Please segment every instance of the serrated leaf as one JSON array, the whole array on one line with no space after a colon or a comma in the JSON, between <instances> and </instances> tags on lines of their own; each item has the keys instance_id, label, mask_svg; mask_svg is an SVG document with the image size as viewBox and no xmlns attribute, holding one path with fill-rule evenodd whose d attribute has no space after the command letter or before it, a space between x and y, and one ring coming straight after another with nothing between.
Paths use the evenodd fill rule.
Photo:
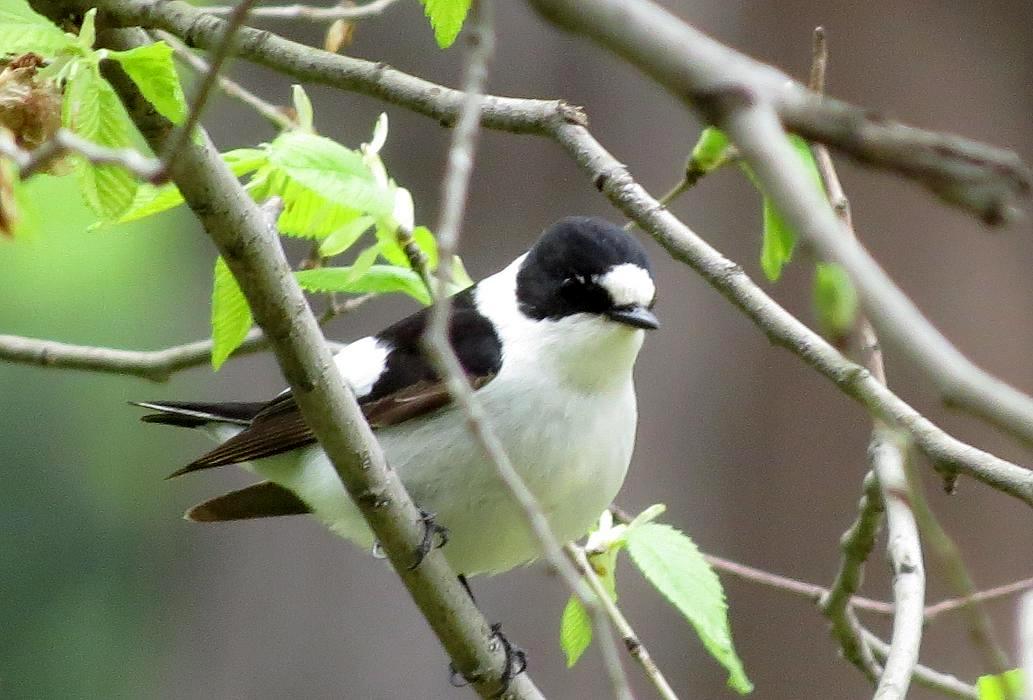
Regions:
<instances>
[{"instance_id":1,"label":"serrated leaf","mask_svg":"<svg viewBox=\"0 0 1033 700\"><path fill-rule=\"evenodd\" d=\"M79 136L100 145L115 148L123 148L131 146L132 123L116 93L107 81L100 77L97 65L83 60L66 87L63 105L63 123ZM99 217L108 221L118 220L133 203L139 183L135 176L122 167L114 165L94 165L81 160L79 166L80 180L84 199Z\"/></svg>"},{"instance_id":2,"label":"serrated leaf","mask_svg":"<svg viewBox=\"0 0 1033 700\"><path fill-rule=\"evenodd\" d=\"M118 62L146 98L162 116L175 124L182 123L187 113L187 106L181 83L173 62L173 49L167 44L161 41L155 43L139 47L126 51L109 51L106 57Z\"/></svg>"},{"instance_id":3,"label":"serrated leaf","mask_svg":"<svg viewBox=\"0 0 1033 700\"><path fill-rule=\"evenodd\" d=\"M270 178L268 192L262 197L255 195L258 200L275 193L283 199L284 207L276 224L281 234L291 236L318 239L322 239L363 215L359 210L332 203L317 193L281 173Z\"/></svg>"},{"instance_id":4,"label":"serrated leaf","mask_svg":"<svg viewBox=\"0 0 1033 700\"><path fill-rule=\"evenodd\" d=\"M815 268L813 295L814 310L820 329L825 336L834 339L843 337L853 329L858 312L858 299L857 294L848 274L840 265L832 263L818 263Z\"/></svg>"},{"instance_id":5,"label":"serrated leaf","mask_svg":"<svg viewBox=\"0 0 1033 700\"><path fill-rule=\"evenodd\" d=\"M626 546L633 561L647 579L692 625L710 654L729 671L729 686L744 695L753 689L733 646L727 618L727 607L720 581L691 540L681 532L669 526L655 523L643 523L627 532Z\"/></svg>"},{"instance_id":6,"label":"serrated leaf","mask_svg":"<svg viewBox=\"0 0 1033 700\"><path fill-rule=\"evenodd\" d=\"M452 45L460 32L471 5L471 0L421 0L424 6L425 13L429 20L439 47L446 48Z\"/></svg>"},{"instance_id":7,"label":"serrated leaf","mask_svg":"<svg viewBox=\"0 0 1033 700\"><path fill-rule=\"evenodd\" d=\"M20 54L30 51L47 56L53 56L61 50L76 45L76 39L60 29L45 17L33 11L25 0L0 0L0 53Z\"/></svg>"},{"instance_id":8,"label":"serrated leaf","mask_svg":"<svg viewBox=\"0 0 1033 700\"><path fill-rule=\"evenodd\" d=\"M560 635L560 645L566 656L567 668L573 667L591 643L593 636L593 631L590 617L580 602L575 596L570 596L562 613Z\"/></svg>"},{"instance_id":9,"label":"serrated leaf","mask_svg":"<svg viewBox=\"0 0 1033 700\"><path fill-rule=\"evenodd\" d=\"M702 132L690 155L686 168L687 172L697 176L707 174L727 162L730 143L724 132L714 127L707 127Z\"/></svg>"},{"instance_id":10,"label":"serrated leaf","mask_svg":"<svg viewBox=\"0 0 1033 700\"><path fill-rule=\"evenodd\" d=\"M327 236L320 244L319 253L321 257L330 257L344 252L354 244L374 223L374 218L367 216L360 216L342 226Z\"/></svg>"},{"instance_id":11,"label":"serrated leaf","mask_svg":"<svg viewBox=\"0 0 1033 700\"><path fill-rule=\"evenodd\" d=\"M145 218L169 210L183 203L183 197L174 183L157 186L141 182L131 207L116 222L101 222L94 224L91 228L108 223L120 224ZM261 167L266 163L266 153L260 149L243 148L229 151L220 155L235 176L240 177Z\"/></svg>"},{"instance_id":12,"label":"serrated leaf","mask_svg":"<svg viewBox=\"0 0 1033 700\"><path fill-rule=\"evenodd\" d=\"M1015 669L999 675L987 675L979 677L977 681L977 691L979 700L1011 700L1022 697L1024 682L1022 669Z\"/></svg>"},{"instance_id":13,"label":"serrated leaf","mask_svg":"<svg viewBox=\"0 0 1033 700\"><path fill-rule=\"evenodd\" d=\"M213 345L211 353L212 368L217 371L231 354L240 346L253 325L252 313L244 295L221 255L215 262L211 320Z\"/></svg>"},{"instance_id":14,"label":"serrated leaf","mask_svg":"<svg viewBox=\"0 0 1033 700\"><path fill-rule=\"evenodd\" d=\"M393 208L393 198L390 192L380 187L360 154L324 137L295 131L282 134L269 147L270 163L291 178L330 202L376 216L385 216L390 214Z\"/></svg>"},{"instance_id":15,"label":"serrated leaf","mask_svg":"<svg viewBox=\"0 0 1033 700\"><path fill-rule=\"evenodd\" d=\"M365 273L356 278L351 267L331 267L300 271L295 273L298 282L306 290L316 292L335 292L355 294L372 293L378 294L400 292L408 295L425 305L430 305L430 297L419 276L411 270L391 265L372 265Z\"/></svg>"}]
</instances>

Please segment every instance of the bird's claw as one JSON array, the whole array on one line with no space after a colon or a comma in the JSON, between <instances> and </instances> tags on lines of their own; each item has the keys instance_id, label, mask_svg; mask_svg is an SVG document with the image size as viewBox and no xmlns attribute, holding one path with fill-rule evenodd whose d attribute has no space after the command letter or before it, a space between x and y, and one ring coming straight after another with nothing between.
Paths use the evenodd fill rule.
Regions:
<instances>
[{"instance_id":1,"label":"bird's claw","mask_svg":"<svg viewBox=\"0 0 1033 700\"><path fill-rule=\"evenodd\" d=\"M513 645L501 631L501 622L491 625L491 633L493 638L501 647L504 653L505 666L499 680L501 685L500 689L492 696L499 699L506 694L513 678L527 670L527 663L526 654L524 650ZM450 664L450 684L454 687L465 687L470 681L459 673L453 664Z\"/></svg>"},{"instance_id":2,"label":"bird's claw","mask_svg":"<svg viewBox=\"0 0 1033 700\"><path fill-rule=\"evenodd\" d=\"M413 570L417 568L432 548L439 548L447 544L449 537L449 529L435 522L435 514L420 510L420 520L424 526L424 532L420 543L416 549L414 562L408 569Z\"/></svg>"}]
</instances>

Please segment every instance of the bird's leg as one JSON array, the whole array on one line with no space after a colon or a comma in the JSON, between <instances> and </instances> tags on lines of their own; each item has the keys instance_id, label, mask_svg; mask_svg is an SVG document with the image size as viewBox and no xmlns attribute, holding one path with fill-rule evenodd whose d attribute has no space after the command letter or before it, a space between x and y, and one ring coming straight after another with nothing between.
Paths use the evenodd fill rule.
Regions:
<instances>
[{"instance_id":1,"label":"bird's leg","mask_svg":"<svg viewBox=\"0 0 1033 700\"><path fill-rule=\"evenodd\" d=\"M496 623L491 625L490 629L494 644L500 645L505 655L505 667L500 679L501 687L494 697L501 697L505 695L513 678L526 670L527 664L526 654L524 650L513 645L501 631L501 623ZM455 668L454 664L450 664L450 684L456 687L462 687L469 684L469 679L462 676ZM476 606L476 600L468 581L464 574L458 574L458 580Z\"/></svg>"},{"instance_id":2,"label":"bird's leg","mask_svg":"<svg viewBox=\"0 0 1033 700\"><path fill-rule=\"evenodd\" d=\"M447 544L449 536L449 530L435 521L435 514L420 509L420 520L424 526L424 532L423 537L415 552L415 561L408 569L413 570L417 568L432 548L439 548Z\"/></svg>"}]
</instances>

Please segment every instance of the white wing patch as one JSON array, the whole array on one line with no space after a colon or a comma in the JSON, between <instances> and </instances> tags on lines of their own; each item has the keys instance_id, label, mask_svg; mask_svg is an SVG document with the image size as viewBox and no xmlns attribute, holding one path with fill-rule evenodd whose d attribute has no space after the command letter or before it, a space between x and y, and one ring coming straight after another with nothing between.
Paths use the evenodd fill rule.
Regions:
<instances>
[{"instance_id":1,"label":"white wing patch","mask_svg":"<svg viewBox=\"0 0 1033 700\"><path fill-rule=\"evenodd\" d=\"M369 336L349 344L335 355L334 360L336 365L344 380L350 385L357 396L361 397L369 393L373 386L382 375L386 367L386 360L391 351L390 347L373 336Z\"/></svg>"},{"instance_id":2,"label":"white wing patch","mask_svg":"<svg viewBox=\"0 0 1033 700\"><path fill-rule=\"evenodd\" d=\"M648 271L633 263L623 263L612 268L605 274L597 278L596 283L606 289L616 306L630 306L635 305L648 307L652 302L655 296L655 285Z\"/></svg>"}]
</instances>

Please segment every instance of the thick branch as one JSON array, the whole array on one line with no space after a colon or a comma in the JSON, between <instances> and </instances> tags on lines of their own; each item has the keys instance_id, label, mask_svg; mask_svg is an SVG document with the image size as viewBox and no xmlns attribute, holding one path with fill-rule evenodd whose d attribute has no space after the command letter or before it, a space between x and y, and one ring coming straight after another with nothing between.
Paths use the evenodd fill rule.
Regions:
<instances>
[{"instance_id":1,"label":"thick branch","mask_svg":"<svg viewBox=\"0 0 1033 700\"><path fill-rule=\"evenodd\" d=\"M775 68L751 59L704 34L649 0L599 0L587 4L578 0L529 0L549 20L566 29L591 37L639 68L678 97L704 113L710 121L719 122L730 106L760 103L770 104L788 128L810 140L823 142L851 155L863 164L886 169L922 183L946 201L963 208L994 224L1004 219L1013 196L1029 196L1033 175L1015 154L958 137L919 130L878 117L849 104L817 95Z\"/></svg>"},{"instance_id":2,"label":"thick branch","mask_svg":"<svg viewBox=\"0 0 1033 700\"><path fill-rule=\"evenodd\" d=\"M225 165L206 138L201 144L188 143L170 165L170 174L222 254L246 296L258 323L265 331L307 424L312 428L395 569L458 668L484 698L499 692L506 664L503 651L494 642L490 628L438 551L431 551L417 568L411 568L412 558L425 534L425 523L395 473L389 467L351 392L344 386L304 296L294 280L276 236L263 219L260 211ZM170 125L158 116L124 77L112 76L132 116L154 150L160 150L169 136ZM526 673L511 682L509 697L536 698L542 697ZM147 40L142 31L122 32L115 48L127 48Z\"/></svg>"}]
</instances>

